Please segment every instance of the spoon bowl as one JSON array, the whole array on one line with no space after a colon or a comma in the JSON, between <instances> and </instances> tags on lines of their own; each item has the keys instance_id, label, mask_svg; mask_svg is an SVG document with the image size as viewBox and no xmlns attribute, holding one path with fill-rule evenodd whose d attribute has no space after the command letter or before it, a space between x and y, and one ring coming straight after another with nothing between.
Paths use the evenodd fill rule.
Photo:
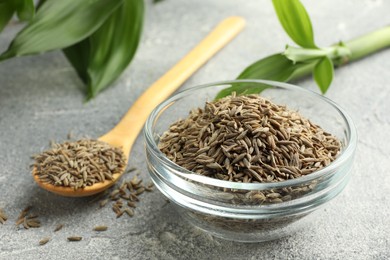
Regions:
<instances>
[{"instance_id":1,"label":"spoon bowl","mask_svg":"<svg viewBox=\"0 0 390 260\"><path fill-rule=\"evenodd\" d=\"M110 131L97 140L110 144L111 146L120 148L124 154L126 159L126 165L132 147L148 116L155 107L171 95L177 89L196 71L208 60L216 53L236 36L245 27L245 22L243 18L239 17L229 17L221 22L213 31L163 76L150 86L135 102L118 124ZM48 183L42 182L37 174L36 168L32 169L33 178L41 188L60 195L70 197L79 197L90 196L101 192L112 186L122 175L125 171L125 167L118 169L118 173L113 175L113 180L107 180L83 188L75 189L70 187L58 186Z\"/></svg>"}]
</instances>

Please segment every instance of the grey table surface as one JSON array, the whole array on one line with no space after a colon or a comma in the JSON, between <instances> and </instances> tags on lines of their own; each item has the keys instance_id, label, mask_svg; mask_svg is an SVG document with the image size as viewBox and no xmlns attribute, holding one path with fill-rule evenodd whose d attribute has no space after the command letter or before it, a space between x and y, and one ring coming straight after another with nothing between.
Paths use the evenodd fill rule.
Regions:
<instances>
[{"instance_id":1,"label":"grey table surface","mask_svg":"<svg viewBox=\"0 0 390 260\"><path fill-rule=\"evenodd\" d=\"M353 118L359 133L359 142L351 180L342 194L321 209L315 222L294 235L275 241L259 244L242 244L216 239L192 227L179 217L158 191L144 194L134 217L116 219L109 206L99 210L96 203L91 203L91 198L79 199L65 198L53 195L39 188L33 181L29 171L30 155L47 148L49 139L63 141L70 131L79 136L86 134L97 138L115 125L134 100L153 82L166 71L222 19L231 15L240 15L247 20L246 30L186 82L182 88L214 81L232 79L246 66L260 58L282 50L286 43L291 43L279 24L270 1L262 0L236 1L232 0L192 1L166 0L154 5L148 0L144 34L138 53L131 65L117 83L89 103L83 104L82 84L62 54L58 52L9 60L0 64L0 208L4 208L10 219L0 227L0 259L266 259L390 259L390 162L388 158L390 151L389 139L390 123L390 49L336 70L334 82L327 96L346 109ZM383 26L390 24L390 1L381 0L311 1L304 1L312 20L318 45L325 46L342 39L347 40ZM14 222L21 210L28 205L33 206L42 223L42 228L26 230L16 228ZM148 179L142 140L139 136L131 154L130 164L138 168L144 179ZM4 50L22 25L13 23L0 34L0 49ZM312 78L296 82L301 86L317 91ZM108 225L110 230L99 234L91 231L98 224ZM80 243L70 243L65 240L70 235L80 235L84 237ZM51 241L44 246L38 246L38 240L51 235ZM53 229L59 222L65 225L61 231L53 234Z\"/></svg>"}]
</instances>

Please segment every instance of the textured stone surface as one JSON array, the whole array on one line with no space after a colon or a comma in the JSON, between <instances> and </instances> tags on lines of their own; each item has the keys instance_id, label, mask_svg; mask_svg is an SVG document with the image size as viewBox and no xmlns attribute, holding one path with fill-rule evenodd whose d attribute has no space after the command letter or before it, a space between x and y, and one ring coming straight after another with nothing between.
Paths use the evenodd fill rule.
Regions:
<instances>
[{"instance_id":1,"label":"textured stone surface","mask_svg":"<svg viewBox=\"0 0 390 260\"><path fill-rule=\"evenodd\" d=\"M291 43L279 25L270 1L262 0L237 1L233 0L191 1L166 0L156 5L148 4L145 29L141 46L132 65L115 85L87 104L83 104L82 86L76 75L61 53L55 52L37 56L9 60L0 64L0 207L5 209L11 219L4 225L0 225L0 259L253 259L390 259L390 253L390 196L389 154L390 108L389 102L390 50L386 50L337 70L333 84L327 95L347 110L355 121L359 135L359 143L351 181L342 194L320 210L315 223L295 235L276 241L260 244L238 244L213 238L195 229L178 217L159 192L145 194L134 218L115 218L109 207L97 210L97 204L90 202L92 198L78 199L64 198L50 194L35 185L29 172L30 156L48 146L48 139L63 140L71 129L75 134L97 137L109 130L145 88L166 71L207 33L217 22L230 15L242 15L247 21L247 29L187 82L184 87L220 80L232 79L246 66L255 60L283 49L286 43ZM385 0L311 1L304 0L305 5L312 19L318 45L325 46L342 39L347 40L380 27L390 24L390 2ZM21 210L28 205L32 205L44 225L39 229L25 230L15 228L14 222ZM142 138L138 138L132 152L130 164L140 169L145 179L147 175L144 157ZM4 50L21 25L11 24L0 36L0 49ZM91 230L98 224L108 225L110 230L98 234ZM66 236L80 235L85 238L80 242L67 243ZM307 79L297 83L305 87L315 89L314 81ZM50 235L53 239L44 246L38 246L38 240ZM65 224L63 230L53 234L53 229L59 223Z\"/></svg>"}]
</instances>

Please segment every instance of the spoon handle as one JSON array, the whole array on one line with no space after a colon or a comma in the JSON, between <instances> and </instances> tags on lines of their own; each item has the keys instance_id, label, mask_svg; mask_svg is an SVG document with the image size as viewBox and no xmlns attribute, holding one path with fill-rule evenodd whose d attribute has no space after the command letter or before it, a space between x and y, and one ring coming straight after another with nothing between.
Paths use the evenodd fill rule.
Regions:
<instances>
[{"instance_id":1,"label":"spoon handle","mask_svg":"<svg viewBox=\"0 0 390 260\"><path fill-rule=\"evenodd\" d=\"M167 98L176 90L196 71L208 60L237 35L245 27L245 20L240 17L229 17L216 26L216 28L211 32L194 48L163 76L150 86L135 102L118 124L108 133L99 139L121 147L128 157L128 155L134 142L142 128L148 116L155 107Z\"/></svg>"}]
</instances>

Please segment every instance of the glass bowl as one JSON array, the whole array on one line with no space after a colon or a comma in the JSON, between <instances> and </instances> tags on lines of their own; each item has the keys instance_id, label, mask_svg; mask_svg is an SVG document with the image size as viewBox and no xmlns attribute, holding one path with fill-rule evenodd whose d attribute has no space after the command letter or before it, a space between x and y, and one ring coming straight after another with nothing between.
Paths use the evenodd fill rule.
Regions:
<instances>
[{"instance_id":1,"label":"glass bowl","mask_svg":"<svg viewBox=\"0 0 390 260\"><path fill-rule=\"evenodd\" d=\"M338 105L321 95L294 85L262 80L241 80L220 82L194 87L176 94L158 106L150 115L144 127L146 154L149 173L157 188L170 200L181 215L195 226L213 235L224 239L245 242L257 242L273 240L290 234L311 222L312 212L332 199L340 193L348 182L357 142L357 134L351 118ZM212 101L219 91L233 86L238 88L250 86L252 90L264 89L260 95L279 105L285 105L289 108L296 111L338 138L342 144L342 149L336 160L325 167L305 176L280 182L266 183L243 183L220 180L200 175L187 170L179 166L167 158L158 148L158 142L163 133L168 130L170 125L180 119L186 118L191 110L199 107L203 108L206 101Z\"/></svg>"}]
</instances>

